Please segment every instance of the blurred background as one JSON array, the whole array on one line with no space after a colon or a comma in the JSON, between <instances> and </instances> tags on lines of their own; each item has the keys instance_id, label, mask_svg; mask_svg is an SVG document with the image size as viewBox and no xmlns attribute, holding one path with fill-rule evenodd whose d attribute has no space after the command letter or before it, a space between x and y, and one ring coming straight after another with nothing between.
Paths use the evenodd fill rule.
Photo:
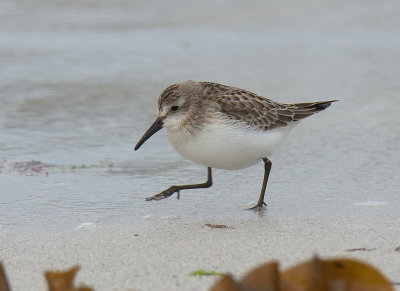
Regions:
<instances>
[{"instance_id":1,"label":"blurred background","mask_svg":"<svg viewBox=\"0 0 400 291\"><path fill-rule=\"evenodd\" d=\"M305 121L294 130L282 150L272 157L273 166L266 197L269 217L306 217L312 214L322 219L344 218L352 214L360 218L351 221L357 225L381 220L384 212L390 219L399 218L398 179L399 175L400 41L400 6L398 1L332 1L214 1L58 0L1 0L0 9L0 226L3 230L34 229L38 228L71 229L84 225L92 227L104 225L141 222L143 218L162 217L251 217L255 214L242 210L257 201L263 173L262 165L239 171L214 171L215 186L206 190L183 191L180 202L173 198L155 203L143 200L173 184L200 182L206 178L206 169L183 159L171 149L162 131L154 136L136 153L132 147L155 118L157 97L170 84L187 79L213 81L246 89L281 102L300 102L335 99L341 100L327 110Z\"/></svg>"}]
</instances>

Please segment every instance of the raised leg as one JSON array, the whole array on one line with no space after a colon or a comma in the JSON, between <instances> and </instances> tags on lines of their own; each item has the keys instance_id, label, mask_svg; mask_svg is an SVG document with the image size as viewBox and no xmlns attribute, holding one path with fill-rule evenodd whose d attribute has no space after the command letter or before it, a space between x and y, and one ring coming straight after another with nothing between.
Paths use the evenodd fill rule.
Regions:
<instances>
[{"instance_id":1,"label":"raised leg","mask_svg":"<svg viewBox=\"0 0 400 291\"><path fill-rule=\"evenodd\" d=\"M209 166L207 169L207 181L204 183L199 184L183 185L176 185L172 186L165 190L157 194L150 197L146 198L146 201L155 200L159 200L164 199L169 197L177 191L178 197L179 200L179 191L188 189L207 188L211 187L212 185L212 174L211 169Z\"/></svg>"},{"instance_id":2,"label":"raised leg","mask_svg":"<svg viewBox=\"0 0 400 291\"><path fill-rule=\"evenodd\" d=\"M263 206L264 206L268 205L264 202L264 198L269 175L272 165L271 161L267 158L263 158L265 171L264 173L264 177L261 192L257 203L254 207L248 208L250 209L259 210L263 208Z\"/></svg>"}]
</instances>

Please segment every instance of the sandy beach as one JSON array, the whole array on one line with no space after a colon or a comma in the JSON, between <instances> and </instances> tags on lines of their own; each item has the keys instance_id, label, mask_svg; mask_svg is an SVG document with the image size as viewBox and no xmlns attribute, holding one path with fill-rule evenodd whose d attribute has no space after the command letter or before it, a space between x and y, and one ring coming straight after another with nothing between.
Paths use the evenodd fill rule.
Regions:
<instances>
[{"instance_id":1,"label":"sandy beach","mask_svg":"<svg viewBox=\"0 0 400 291\"><path fill-rule=\"evenodd\" d=\"M207 290L216 281L217 277L193 277L188 274L199 269L231 273L239 278L256 266L267 261L278 260L282 269L288 268L317 254L323 258L338 257L356 258L375 266L392 281L398 283L400 279L398 271L399 253L394 250L399 244L400 231L396 222L368 222L362 227L347 225L342 221L289 220L276 220L265 215L251 220L224 220L184 221L180 219L166 218L161 220L147 218L141 225L121 228L87 229L58 233L24 234L2 237L2 256L13 290L46 290L42 269L64 269L76 264L82 266L76 281L93 286L97 290ZM206 223L226 225L230 228L216 229L205 226ZM348 251L358 248L367 250Z\"/></svg>"}]
</instances>

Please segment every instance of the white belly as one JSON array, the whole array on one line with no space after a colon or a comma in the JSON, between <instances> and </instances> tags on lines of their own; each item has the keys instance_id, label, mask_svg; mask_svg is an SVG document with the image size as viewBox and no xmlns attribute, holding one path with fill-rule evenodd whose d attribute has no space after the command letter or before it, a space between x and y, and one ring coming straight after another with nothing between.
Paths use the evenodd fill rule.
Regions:
<instances>
[{"instance_id":1,"label":"white belly","mask_svg":"<svg viewBox=\"0 0 400 291\"><path fill-rule=\"evenodd\" d=\"M270 156L286 137L289 130L292 126L289 126L268 131L254 130L239 126L227 125L220 122L215 124L209 124L203 128L199 134L187 137L179 132L181 131L172 131L167 129L167 136L170 143L177 152L185 158L194 162L208 167L232 170L246 168L255 164L263 158Z\"/></svg>"}]
</instances>

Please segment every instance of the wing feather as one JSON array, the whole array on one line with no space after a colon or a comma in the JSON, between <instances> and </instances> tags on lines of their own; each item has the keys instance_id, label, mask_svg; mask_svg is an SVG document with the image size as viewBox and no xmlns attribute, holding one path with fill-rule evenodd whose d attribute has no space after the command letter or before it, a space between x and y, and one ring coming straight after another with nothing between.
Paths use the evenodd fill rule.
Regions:
<instances>
[{"instance_id":1,"label":"wing feather","mask_svg":"<svg viewBox=\"0 0 400 291\"><path fill-rule=\"evenodd\" d=\"M216 102L222 114L228 119L246 124L251 127L255 127L262 130L269 130L284 127L293 122L303 119L329 107L331 103L337 100L302 103L290 104L276 102L272 100L246 90L210 82L201 82L207 92L205 96Z\"/></svg>"}]
</instances>

